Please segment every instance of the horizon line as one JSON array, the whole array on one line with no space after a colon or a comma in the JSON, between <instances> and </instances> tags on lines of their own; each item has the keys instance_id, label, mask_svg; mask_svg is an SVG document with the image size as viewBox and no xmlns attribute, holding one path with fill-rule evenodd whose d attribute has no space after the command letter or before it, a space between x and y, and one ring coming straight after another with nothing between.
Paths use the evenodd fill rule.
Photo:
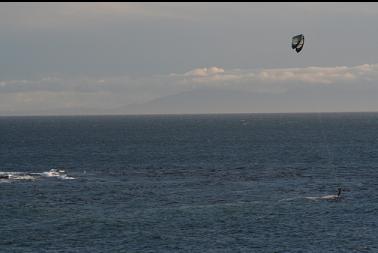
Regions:
<instances>
[{"instance_id":1,"label":"horizon line","mask_svg":"<svg viewBox=\"0 0 378 253\"><path fill-rule=\"evenodd\" d=\"M238 115L245 114L243 115L252 114L300 114L347 114L370 113L378 113L378 109L373 111L314 111L292 112L223 112L193 113L134 113L136 114L130 113L111 113L103 114L99 113L99 114L95 113L91 114L36 114L14 114L4 115L0 114L0 118L3 117L58 117L91 117L95 116L99 117L114 116L188 116L193 115L191 116L202 115Z\"/></svg>"}]
</instances>

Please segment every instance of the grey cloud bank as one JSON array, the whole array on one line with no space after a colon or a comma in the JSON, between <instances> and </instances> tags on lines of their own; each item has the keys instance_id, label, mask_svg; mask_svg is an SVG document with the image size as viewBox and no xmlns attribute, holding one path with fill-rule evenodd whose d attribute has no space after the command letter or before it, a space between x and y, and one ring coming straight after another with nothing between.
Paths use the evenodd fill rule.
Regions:
<instances>
[{"instance_id":1,"label":"grey cloud bank","mask_svg":"<svg viewBox=\"0 0 378 253\"><path fill-rule=\"evenodd\" d=\"M366 64L355 66L317 67L243 70L239 69L228 70L223 68L214 66L194 69L181 74L173 73L167 75L102 77L88 77L68 78L54 76L33 80L0 80L0 104L2 114L10 114L18 112L22 114L35 113L42 109L43 114L66 113L76 113L80 114L91 113L189 113L193 109L193 113L230 112L264 112L317 111L321 110L332 111L337 111L374 110L378 107L378 103L368 99L378 92L378 64ZM363 104L356 102L359 100L363 100ZM329 108L324 109L325 103ZM163 107L159 109L161 102Z\"/></svg>"}]
</instances>

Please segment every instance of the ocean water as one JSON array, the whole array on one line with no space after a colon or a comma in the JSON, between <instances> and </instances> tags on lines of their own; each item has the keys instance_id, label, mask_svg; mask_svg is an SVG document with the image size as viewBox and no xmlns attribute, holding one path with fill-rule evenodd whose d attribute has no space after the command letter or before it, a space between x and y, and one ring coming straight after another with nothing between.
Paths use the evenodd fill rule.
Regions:
<instances>
[{"instance_id":1,"label":"ocean water","mask_svg":"<svg viewBox=\"0 0 378 253\"><path fill-rule=\"evenodd\" d=\"M378 113L315 113L311 114L264 114L124 116L26 117L0 117L0 252L250 252L378 252ZM344 188L339 201L328 201L320 197L336 193L338 187Z\"/></svg>"}]
</instances>

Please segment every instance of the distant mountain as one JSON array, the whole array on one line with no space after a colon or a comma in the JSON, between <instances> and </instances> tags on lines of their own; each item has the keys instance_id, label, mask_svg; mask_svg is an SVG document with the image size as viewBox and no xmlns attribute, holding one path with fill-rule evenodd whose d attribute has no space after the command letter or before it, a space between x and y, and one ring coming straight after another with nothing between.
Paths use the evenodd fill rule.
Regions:
<instances>
[{"instance_id":1,"label":"distant mountain","mask_svg":"<svg viewBox=\"0 0 378 253\"><path fill-rule=\"evenodd\" d=\"M47 116L52 115L50 116L59 115L93 115L106 114L110 114L111 112L110 110L106 110L93 108L47 108L43 110L39 109L35 109L14 111L10 111L0 110L0 116L18 116L39 115L45 115Z\"/></svg>"},{"instance_id":2,"label":"distant mountain","mask_svg":"<svg viewBox=\"0 0 378 253\"><path fill-rule=\"evenodd\" d=\"M46 108L46 110L9 112L0 110L0 115L81 115L116 114L189 114L212 113L260 113L303 112L348 112L371 111L378 111L378 103L377 94L374 90L354 91L350 89L343 90L329 87L312 89L308 87L303 87L290 90L283 93L256 93L241 91L221 89L198 89L177 94L163 97L144 103L127 105L119 108L111 109L87 108Z\"/></svg>"},{"instance_id":3,"label":"distant mountain","mask_svg":"<svg viewBox=\"0 0 378 253\"><path fill-rule=\"evenodd\" d=\"M325 90L320 89L312 90L308 89L295 89L284 93L256 93L228 90L197 90L189 91L156 99L142 104L132 104L116 110L117 113L132 114L168 114L173 113L177 114L184 113L232 113L277 112L318 112L316 111L329 112L378 111L377 101L375 93L369 92L361 92L341 91L329 89Z\"/></svg>"}]
</instances>

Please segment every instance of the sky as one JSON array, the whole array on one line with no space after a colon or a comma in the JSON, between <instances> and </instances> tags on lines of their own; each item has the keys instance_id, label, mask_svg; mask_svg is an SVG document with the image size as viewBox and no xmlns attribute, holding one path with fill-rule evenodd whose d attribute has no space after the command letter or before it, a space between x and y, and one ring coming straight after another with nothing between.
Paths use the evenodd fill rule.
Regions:
<instances>
[{"instance_id":1,"label":"sky","mask_svg":"<svg viewBox=\"0 0 378 253\"><path fill-rule=\"evenodd\" d=\"M359 111L378 111L378 101L374 95L378 93L378 3L103 3L0 3L0 115L104 114L171 113L273 112ZM290 48L291 37L302 32L305 36L304 49L298 54Z\"/></svg>"}]
</instances>

